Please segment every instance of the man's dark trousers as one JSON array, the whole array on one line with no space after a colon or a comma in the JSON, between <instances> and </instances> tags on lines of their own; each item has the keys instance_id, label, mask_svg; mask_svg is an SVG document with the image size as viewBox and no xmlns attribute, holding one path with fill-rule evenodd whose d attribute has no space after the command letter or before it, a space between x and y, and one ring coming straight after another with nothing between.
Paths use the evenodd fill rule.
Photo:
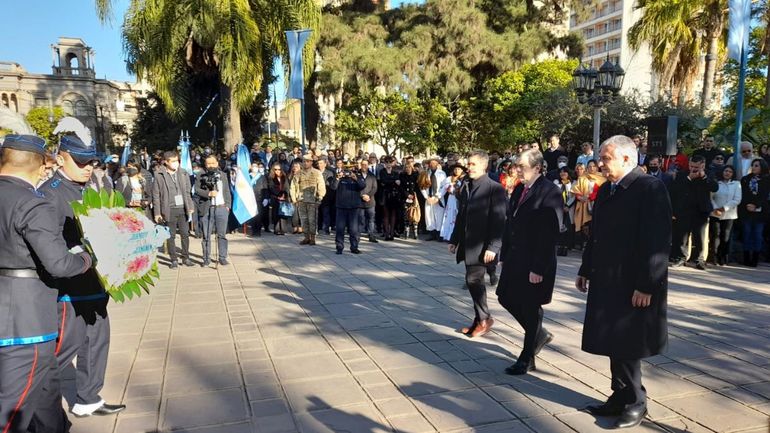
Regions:
<instances>
[{"instance_id":1,"label":"man's dark trousers","mask_svg":"<svg viewBox=\"0 0 770 433\"><path fill-rule=\"evenodd\" d=\"M501 300L501 304L517 321L521 325L525 332L525 336L522 351L519 358L523 361L531 359L535 356L535 346L542 333L543 310L541 304L532 304L519 302L509 303L505 298Z\"/></svg>"},{"instance_id":2,"label":"man's dark trousers","mask_svg":"<svg viewBox=\"0 0 770 433\"><path fill-rule=\"evenodd\" d=\"M466 285L471 295L473 302L475 314L475 321L477 322L486 320L490 318L489 308L487 302L487 297L485 281L485 275L488 271L488 266L480 265L473 265L469 266L466 266Z\"/></svg>"},{"instance_id":3,"label":"man's dark trousers","mask_svg":"<svg viewBox=\"0 0 770 433\"><path fill-rule=\"evenodd\" d=\"M692 245L689 256L691 261L705 261L704 238L707 234L708 226L708 217L695 216L674 220L672 230L672 248L671 259L674 261L685 260L688 256L688 239L692 235Z\"/></svg>"},{"instance_id":4,"label":"man's dark trousers","mask_svg":"<svg viewBox=\"0 0 770 433\"><path fill-rule=\"evenodd\" d=\"M641 367L641 360L622 360L610 357L611 381L611 387L613 393L609 400L619 404L626 405L632 408L646 405L646 391L641 382L642 378Z\"/></svg>"},{"instance_id":5,"label":"man's dark trousers","mask_svg":"<svg viewBox=\"0 0 770 433\"><path fill-rule=\"evenodd\" d=\"M216 259L221 260L227 258L227 247L226 234L229 215L229 210L224 206L211 206L207 212L202 216L203 234L202 247L204 260L210 259L210 244L211 234L216 231L218 247L218 253L219 257Z\"/></svg>"},{"instance_id":6,"label":"man's dark trousers","mask_svg":"<svg viewBox=\"0 0 770 433\"><path fill-rule=\"evenodd\" d=\"M178 231L181 237L182 255L183 260L189 259L189 224L183 207L172 207L170 210L170 219L167 223L170 231L170 237L168 241L169 253L171 261L177 261L177 254L175 242L175 238Z\"/></svg>"},{"instance_id":7,"label":"man's dark trousers","mask_svg":"<svg viewBox=\"0 0 770 433\"><path fill-rule=\"evenodd\" d=\"M344 250L344 241L345 229L348 229L351 247L351 250L358 249L359 239L360 241L359 230L359 209L344 209L338 208L336 212L336 218L335 241L337 250Z\"/></svg>"}]
</instances>

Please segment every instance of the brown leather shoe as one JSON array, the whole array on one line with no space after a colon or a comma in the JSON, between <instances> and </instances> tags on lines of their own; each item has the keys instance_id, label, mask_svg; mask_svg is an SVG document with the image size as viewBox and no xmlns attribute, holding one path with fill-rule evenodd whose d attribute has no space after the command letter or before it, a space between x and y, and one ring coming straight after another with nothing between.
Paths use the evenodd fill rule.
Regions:
<instances>
[{"instance_id":1,"label":"brown leather shoe","mask_svg":"<svg viewBox=\"0 0 770 433\"><path fill-rule=\"evenodd\" d=\"M482 336L488 333L491 329L494 322L494 319L490 317L489 319L481 321L479 323L469 336L473 338Z\"/></svg>"},{"instance_id":2,"label":"brown leather shoe","mask_svg":"<svg viewBox=\"0 0 770 433\"><path fill-rule=\"evenodd\" d=\"M307 235L305 235L303 240L298 243L301 245L309 245L310 243L310 237Z\"/></svg>"},{"instance_id":3,"label":"brown leather shoe","mask_svg":"<svg viewBox=\"0 0 770 433\"><path fill-rule=\"evenodd\" d=\"M467 327L464 327L457 330L457 332L467 335L470 335L478 325L478 322L474 319L473 323Z\"/></svg>"},{"instance_id":4,"label":"brown leather shoe","mask_svg":"<svg viewBox=\"0 0 770 433\"><path fill-rule=\"evenodd\" d=\"M313 246L316 245L316 235L309 235L309 245Z\"/></svg>"}]
</instances>

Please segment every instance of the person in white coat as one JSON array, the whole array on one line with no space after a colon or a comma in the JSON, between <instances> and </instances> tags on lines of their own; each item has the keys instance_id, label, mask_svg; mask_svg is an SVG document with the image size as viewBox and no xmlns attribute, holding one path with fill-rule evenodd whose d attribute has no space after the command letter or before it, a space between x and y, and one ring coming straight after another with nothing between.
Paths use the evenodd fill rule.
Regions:
<instances>
[{"instance_id":1,"label":"person in white coat","mask_svg":"<svg viewBox=\"0 0 770 433\"><path fill-rule=\"evenodd\" d=\"M429 160L427 174L431 183L428 186L420 191L425 199L425 218L426 228L430 236L428 240L439 240L439 232L443 221L444 209L444 204L441 199L441 186L447 177L445 173L441 168L438 158L435 157Z\"/></svg>"},{"instance_id":2,"label":"person in white coat","mask_svg":"<svg viewBox=\"0 0 770 433\"><path fill-rule=\"evenodd\" d=\"M734 222L738 217L738 208L742 198L741 183L735 179L735 170L731 165L727 165L717 172L717 177L719 189L711 195L713 210L709 219L709 262L722 266L728 263L729 245L732 227Z\"/></svg>"},{"instance_id":3,"label":"person in white coat","mask_svg":"<svg viewBox=\"0 0 770 433\"><path fill-rule=\"evenodd\" d=\"M456 193L459 192L460 188L465 177L465 168L460 163L456 163L450 167L452 176L445 179L440 188L442 200L445 206L443 220L440 231L440 238L445 241L449 241L453 232L458 212L458 202Z\"/></svg>"}]
</instances>

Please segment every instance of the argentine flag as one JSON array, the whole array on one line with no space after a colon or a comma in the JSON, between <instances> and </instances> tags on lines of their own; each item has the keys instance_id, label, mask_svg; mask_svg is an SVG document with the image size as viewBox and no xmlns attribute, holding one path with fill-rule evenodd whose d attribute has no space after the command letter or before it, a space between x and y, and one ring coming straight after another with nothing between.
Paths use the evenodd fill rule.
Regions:
<instances>
[{"instance_id":1,"label":"argentine flag","mask_svg":"<svg viewBox=\"0 0 770 433\"><path fill-rule=\"evenodd\" d=\"M240 224L243 224L257 215L257 203L250 180L249 172L250 162L249 152L245 145L239 143L237 155L238 170L236 170L235 178L233 187L232 208L234 215Z\"/></svg>"},{"instance_id":2,"label":"argentine flag","mask_svg":"<svg viewBox=\"0 0 770 433\"><path fill-rule=\"evenodd\" d=\"M192 175L193 172L190 154L190 146L189 135L186 139L183 131L180 134L179 146L180 150L180 166L186 171L188 175Z\"/></svg>"}]
</instances>

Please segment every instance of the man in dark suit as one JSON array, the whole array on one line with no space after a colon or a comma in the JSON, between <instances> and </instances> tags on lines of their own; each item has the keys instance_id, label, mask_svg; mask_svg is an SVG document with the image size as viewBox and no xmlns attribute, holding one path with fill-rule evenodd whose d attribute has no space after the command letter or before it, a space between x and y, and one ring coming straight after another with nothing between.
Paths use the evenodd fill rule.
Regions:
<instances>
[{"instance_id":1,"label":"man in dark suit","mask_svg":"<svg viewBox=\"0 0 770 433\"><path fill-rule=\"evenodd\" d=\"M559 188L543 175L544 157L537 148L523 151L516 163L516 171L521 182L513 191L509 205L501 252L502 270L497 292L499 302L519 323L525 331L523 348L515 364L505 369L506 374L521 375L535 369L535 357L545 344L553 339L553 335L542 328L543 311L542 306L551 302L556 273L556 245L560 231L564 203Z\"/></svg>"},{"instance_id":2,"label":"man in dark suit","mask_svg":"<svg viewBox=\"0 0 770 433\"><path fill-rule=\"evenodd\" d=\"M484 335L490 330L494 321L490 314L487 302L484 278L490 265L496 260L500 250L503 225L505 221L505 192L503 187L486 175L490 157L484 152L478 151L470 154L467 167L470 180L463 184L460 194L459 206L454 230L450 239L449 252L456 254L457 264L464 260L466 268L466 284L473 300L475 315L473 323L468 327L458 330L471 338Z\"/></svg>"},{"instance_id":3,"label":"man in dark suit","mask_svg":"<svg viewBox=\"0 0 770 433\"><path fill-rule=\"evenodd\" d=\"M697 269L704 270L705 266L707 251L704 247L704 242L707 238L708 222L709 216L712 211L711 193L717 191L719 187L716 181L705 174L706 162L704 156L696 155L689 160L689 170L679 171L669 188L670 199L673 207L673 244L671 250L670 261L674 267L684 265L688 250L687 246L689 237L692 236L692 250L690 254L691 261L695 261Z\"/></svg>"},{"instance_id":4,"label":"man in dark suit","mask_svg":"<svg viewBox=\"0 0 770 433\"><path fill-rule=\"evenodd\" d=\"M671 240L671 205L663 182L637 168L635 145L627 136L613 136L602 144L600 154L600 166L608 180L599 190L594 206L590 234L576 282L577 290L588 294L581 349L592 354L609 356L613 393L605 403L586 407L589 412L598 416L619 416L615 427L626 428L639 425L646 414L646 392L641 382L641 359L662 353L667 345L667 258Z\"/></svg>"},{"instance_id":5,"label":"man in dark suit","mask_svg":"<svg viewBox=\"0 0 770 433\"><path fill-rule=\"evenodd\" d=\"M376 175L370 171L369 162L363 158L360 162L360 172L359 177L363 179L366 187L360 192L361 200L361 208L359 214L359 220L362 233L365 229L368 233L368 241L374 243L378 243L375 234L375 221L376 201L375 197L378 189L378 183Z\"/></svg>"},{"instance_id":6,"label":"man in dark suit","mask_svg":"<svg viewBox=\"0 0 770 433\"><path fill-rule=\"evenodd\" d=\"M183 263L187 266L193 266L192 262L189 257L189 221L194 213L189 173L179 166L179 156L176 151L167 151L163 153L164 164L157 169L152 190L152 199L154 219L157 224L165 222L170 230L171 237L168 241L168 249L171 262L170 268L178 268L177 253L175 243L176 232L180 232L181 238Z\"/></svg>"}]
</instances>

